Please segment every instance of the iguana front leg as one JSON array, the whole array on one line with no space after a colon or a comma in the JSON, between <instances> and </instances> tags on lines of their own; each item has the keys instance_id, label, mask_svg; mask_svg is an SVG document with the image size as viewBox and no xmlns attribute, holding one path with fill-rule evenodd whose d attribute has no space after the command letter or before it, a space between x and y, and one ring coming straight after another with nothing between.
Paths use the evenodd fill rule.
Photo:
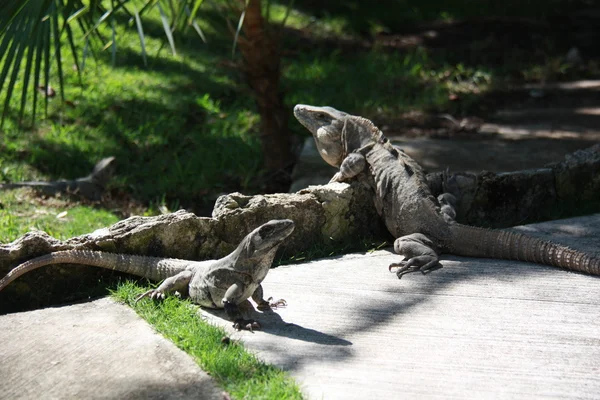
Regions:
<instances>
[{"instance_id":1,"label":"iguana front leg","mask_svg":"<svg viewBox=\"0 0 600 400\"><path fill-rule=\"evenodd\" d=\"M243 330L243 329L252 331L255 329L260 329L261 325L256 321L252 319L244 319L242 316L238 306L239 299L246 300L245 298L242 299L244 291L244 285L240 283L235 283L229 287L222 300L224 308L229 318L234 322L233 327L238 330Z\"/></svg>"},{"instance_id":2,"label":"iguana front leg","mask_svg":"<svg viewBox=\"0 0 600 400\"><path fill-rule=\"evenodd\" d=\"M389 267L390 273L394 267L400 268L395 272L400 280L404 274L419 271L425 274L443 267L439 262L438 252L435 249L434 243L426 236L418 233L401 237L395 240L394 245L394 249L396 253L404 256L406 260L399 263L392 263Z\"/></svg>"},{"instance_id":3,"label":"iguana front leg","mask_svg":"<svg viewBox=\"0 0 600 400\"><path fill-rule=\"evenodd\" d=\"M335 174L330 181L330 182L343 182L343 181L354 177L363 171L366 165L366 161L365 157L361 154L357 152L353 152L348 155L342 162L340 166L340 171Z\"/></svg>"},{"instance_id":4,"label":"iguana front leg","mask_svg":"<svg viewBox=\"0 0 600 400\"><path fill-rule=\"evenodd\" d=\"M259 285L255 291L252 295L252 299L257 303L257 308L260 310L269 310L273 308L277 308L283 306L283 307L287 305L286 301L284 299L280 299L276 301L272 301L272 296L268 300L264 300L263 290L262 285Z\"/></svg>"},{"instance_id":5,"label":"iguana front leg","mask_svg":"<svg viewBox=\"0 0 600 400\"><path fill-rule=\"evenodd\" d=\"M177 291L187 291L189 283L193 276L193 271L186 270L164 280L162 284L158 288L149 290L135 298L135 304L141 299L145 297L149 297L153 300L161 300L165 298L165 294L170 292Z\"/></svg>"}]
</instances>

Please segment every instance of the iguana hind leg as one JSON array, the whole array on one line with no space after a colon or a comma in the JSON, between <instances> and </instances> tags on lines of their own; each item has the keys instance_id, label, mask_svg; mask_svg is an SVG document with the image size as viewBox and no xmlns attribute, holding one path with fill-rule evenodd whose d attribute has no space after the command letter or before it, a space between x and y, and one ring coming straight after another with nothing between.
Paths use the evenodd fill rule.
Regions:
<instances>
[{"instance_id":1,"label":"iguana hind leg","mask_svg":"<svg viewBox=\"0 0 600 400\"><path fill-rule=\"evenodd\" d=\"M438 253L435 249L435 245L427 236L418 233L401 237L395 240L394 247L395 252L405 257L405 260L399 263L391 263L388 270L392 271L392 268L399 268L395 272L399 279L404 275L413 272L419 271L425 274L433 271L442 267L439 261Z\"/></svg>"}]
</instances>

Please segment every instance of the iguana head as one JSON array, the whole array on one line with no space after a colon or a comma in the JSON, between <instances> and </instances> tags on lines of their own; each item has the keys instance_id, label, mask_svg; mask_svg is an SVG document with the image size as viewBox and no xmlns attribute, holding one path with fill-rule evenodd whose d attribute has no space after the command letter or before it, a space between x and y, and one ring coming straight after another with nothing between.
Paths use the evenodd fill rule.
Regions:
<instances>
[{"instance_id":1,"label":"iguana head","mask_svg":"<svg viewBox=\"0 0 600 400\"><path fill-rule=\"evenodd\" d=\"M269 252L278 246L293 232L295 225L293 221L288 219L283 219L281 220L272 220L260 226L247 235L248 242L247 245L248 257L259 257Z\"/></svg>"},{"instance_id":2,"label":"iguana head","mask_svg":"<svg viewBox=\"0 0 600 400\"><path fill-rule=\"evenodd\" d=\"M317 148L322 158L329 164L336 167L340 166L346 154L342 135L347 114L330 107L318 107L307 105L299 104L294 107L294 114L298 121L311 132L315 140Z\"/></svg>"}]
</instances>

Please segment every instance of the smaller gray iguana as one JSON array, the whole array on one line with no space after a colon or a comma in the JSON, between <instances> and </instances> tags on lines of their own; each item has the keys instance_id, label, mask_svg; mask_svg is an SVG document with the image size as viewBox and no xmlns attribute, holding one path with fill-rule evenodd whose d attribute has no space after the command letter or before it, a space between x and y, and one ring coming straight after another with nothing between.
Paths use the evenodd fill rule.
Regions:
<instances>
[{"instance_id":1,"label":"smaller gray iguana","mask_svg":"<svg viewBox=\"0 0 600 400\"><path fill-rule=\"evenodd\" d=\"M277 250L282 243L293 231L295 226L293 220L284 220L272 220L255 229L244 237L236 249L228 255L217 260L196 261L109 253L100 251L78 250L71 250L55 252L29 260L13 269L0 281L0 290L25 273L50 264L81 264L116 270L156 281L164 280L159 286L138 296L137 301L144 297L155 299L163 299L166 293L177 291L188 294L193 302L208 308L224 308L229 317L233 320L235 329L251 329L261 327L256 321L242 319L238 305L250 297L257 303L259 309L267 309L286 303L282 300L271 303L263 298L262 282L268 273Z\"/></svg>"},{"instance_id":2,"label":"smaller gray iguana","mask_svg":"<svg viewBox=\"0 0 600 400\"><path fill-rule=\"evenodd\" d=\"M453 196L444 193L435 199L427 185L424 172L417 162L392 144L374 124L367 119L342 112L330 107L319 107L299 104L294 107L294 115L313 135L319 153L327 163L341 169L333 176L332 181L342 181L356 178L372 188L375 206L390 233L395 237L394 250L406 260L390 265L390 270L397 267L397 275L400 279L404 274L416 271L428 272L441 267L438 256L443 252L465 256L520 260L555 266L600 276L600 258L596 257L553 243L511 231L484 229L460 224L454 221Z\"/></svg>"},{"instance_id":3,"label":"smaller gray iguana","mask_svg":"<svg viewBox=\"0 0 600 400\"><path fill-rule=\"evenodd\" d=\"M102 196L105 192L105 188L113 173L115 168L115 157L109 157L101 160L95 165L91 174L87 176L73 180L61 180L48 182L38 181L31 181L11 183L0 183L0 190L8 190L26 187L31 188L48 196L53 196L62 193L75 194L90 200L100 200Z\"/></svg>"}]
</instances>

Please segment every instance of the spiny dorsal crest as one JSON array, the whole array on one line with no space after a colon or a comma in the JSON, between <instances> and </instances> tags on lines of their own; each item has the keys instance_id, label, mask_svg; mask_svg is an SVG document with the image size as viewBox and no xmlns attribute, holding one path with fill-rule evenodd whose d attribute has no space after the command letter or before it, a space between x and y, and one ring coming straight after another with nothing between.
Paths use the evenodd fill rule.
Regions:
<instances>
[{"instance_id":1,"label":"spiny dorsal crest","mask_svg":"<svg viewBox=\"0 0 600 400\"><path fill-rule=\"evenodd\" d=\"M379 128L371 121L365 118L358 116L354 116L354 117L360 125L365 127L370 133L374 138L379 139L383 134Z\"/></svg>"}]
</instances>

